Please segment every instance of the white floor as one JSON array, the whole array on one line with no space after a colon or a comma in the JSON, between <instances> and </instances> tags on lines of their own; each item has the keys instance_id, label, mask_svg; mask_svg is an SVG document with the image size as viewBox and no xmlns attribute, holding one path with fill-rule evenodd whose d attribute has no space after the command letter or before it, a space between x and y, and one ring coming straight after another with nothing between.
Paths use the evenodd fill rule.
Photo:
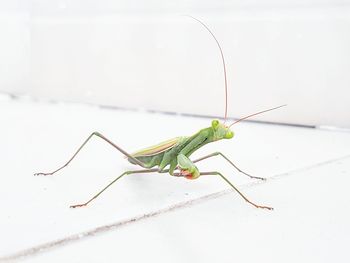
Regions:
<instances>
[{"instance_id":1,"label":"white floor","mask_svg":"<svg viewBox=\"0 0 350 263\"><path fill-rule=\"evenodd\" d=\"M52 177L34 177L33 173L51 171L64 163L92 131L99 131L126 150L130 152L175 136L188 135L209 125L211 120L203 118L196 118L135 111L114 110L82 105L35 102L23 99L15 100L0 96L0 120L1 126L0 147L1 165L0 204L1 208L0 227L0 261L49 262L258 262L350 262L350 257L347 250L350 243L350 195L348 189L350 182L350 133L252 123L242 123L234 127L235 135L233 139L210 144L196 152L192 157L198 157L219 150L234 160L237 165L251 174L271 178L264 182L252 180L238 173L220 157L215 157L199 165L201 171L220 170L252 200L260 204L273 206L276 210L270 211L257 209L248 204L216 176L201 177L197 181L157 174L131 175L122 179L87 207L72 210L68 206L85 201L126 169L136 168L128 164L121 154L98 138L93 139L72 164Z\"/></svg>"}]
</instances>

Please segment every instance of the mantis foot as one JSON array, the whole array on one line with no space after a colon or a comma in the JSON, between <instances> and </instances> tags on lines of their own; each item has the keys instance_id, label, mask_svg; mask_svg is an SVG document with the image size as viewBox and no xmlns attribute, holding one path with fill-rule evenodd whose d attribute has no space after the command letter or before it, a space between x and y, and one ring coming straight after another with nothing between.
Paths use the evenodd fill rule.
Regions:
<instances>
[{"instance_id":1,"label":"mantis foot","mask_svg":"<svg viewBox=\"0 0 350 263\"><path fill-rule=\"evenodd\" d=\"M264 181L268 180L266 179L268 178L259 177L248 175L251 179L256 179Z\"/></svg>"},{"instance_id":2,"label":"mantis foot","mask_svg":"<svg viewBox=\"0 0 350 263\"><path fill-rule=\"evenodd\" d=\"M83 204L71 205L70 208L72 208L83 207L87 205L87 203Z\"/></svg>"},{"instance_id":3,"label":"mantis foot","mask_svg":"<svg viewBox=\"0 0 350 263\"><path fill-rule=\"evenodd\" d=\"M44 176L53 175L53 173L35 173L34 176Z\"/></svg>"},{"instance_id":4,"label":"mantis foot","mask_svg":"<svg viewBox=\"0 0 350 263\"><path fill-rule=\"evenodd\" d=\"M256 205L254 204L255 207L258 208L271 210L275 210L274 209L273 207L264 206Z\"/></svg>"}]
</instances>

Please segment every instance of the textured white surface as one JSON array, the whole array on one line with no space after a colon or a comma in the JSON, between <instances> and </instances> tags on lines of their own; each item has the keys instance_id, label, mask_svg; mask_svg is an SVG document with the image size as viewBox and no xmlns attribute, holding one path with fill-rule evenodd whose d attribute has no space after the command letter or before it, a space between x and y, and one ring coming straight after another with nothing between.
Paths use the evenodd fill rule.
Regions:
<instances>
[{"instance_id":1,"label":"textured white surface","mask_svg":"<svg viewBox=\"0 0 350 263\"><path fill-rule=\"evenodd\" d=\"M349 209L350 196L347 190L350 180L350 133L250 123L243 123L235 127L236 136L231 140L208 145L196 153L195 157L216 151L221 151L230 157L243 169L255 175L273 178L264 183L256 184L239 174L218 157L199 165L200 170L220 170L254 201L275 207L273 212L258 210L246 203L236 194L231 192L197 202L181 203L224 190L229 188L224 182L214 177L206 177L193 181L162 175L133 175L120 181L89 206L81 209L69 209L69 205L84 201L126 169L132 168L119 153L99 139L94 139L71 165L53 177L34 177L33 173L55 169L69 158L73 152L92 131L99 131L128 151L132 151L174 136L190 134L210 124L210 120L178 116L104 109L80 105L35 103L23 100L11 100L6 97L0 97L0 120L2 124L0 146L2 182L0 188L1 217L0 222L0 258L33 262L49 262L144 261L191 262L195 261L244 262L266 261L273 262L327 262L332 261L349 262L346 246L350 242Z\"/></svg>"}]
</instances>

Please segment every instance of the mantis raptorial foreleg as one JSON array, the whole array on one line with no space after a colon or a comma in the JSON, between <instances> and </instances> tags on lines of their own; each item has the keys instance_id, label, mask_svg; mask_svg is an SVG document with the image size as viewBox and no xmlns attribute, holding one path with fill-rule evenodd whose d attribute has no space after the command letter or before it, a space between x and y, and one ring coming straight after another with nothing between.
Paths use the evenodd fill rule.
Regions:
<instances>
[{"instance_id":1,"label":"mantis raptorial foreleg","mask_svg":"<svg viewBox=\"0 0 350 263\"><path fill-rule=\"evenodd\" d=\"M200 175L200 173L198 169L194 163L186 156L183 154L179 154L177 157L178 165L178 169L180 169L187 179L195 179L199 177Z\"/></svg>"},{"instance_id":2,"label":"mantis raptorial foreleg","mask_svg":"<svg viewBox=\"0 0 350 263\"><path fill-rule=\"evenodd\" d=\"M112 181L100 191L91 198L85 203L69 206L72 208L80 207L88 205L91 201L95 199L101 194L108 188L117 181L121 178L126 175L133 174L142 173L159 172L164 173L169 171L167 170L159 171L158 168L156 168L152 169L136 170L131 171L127 171L123 173L116 178Z\"/></svg>"},{"instance_id":3,"label":"mantis raptorial foreleg","mask_svg":"<svg viewBox=\"0 0 350 263\"><path fill-rule=\"evenodd\" d=\"M81 150L93 136L95 136L99 137L107 142L115 148L126 156L131 159L137 164L144 168L147 168L145 164L132 156L128 153L115 144L104 136L98 132L93 132L84 142L78 149L74 154L68 161L68 162L63 165L56 170L52 172L48 173L37 173L33 175L42 175L46 176L47 175L52 175L64 168L74 159Z\"/></svg>"},{"instance_id":4,"label":"mantis raptorial foreleg","mask_svg":"<svg viewBox=\"0 0 350 263\"><path fill-rule=\"evenodd\" d=\"M228 158L223 154L220 152L215 152L211 154L210 154L195 160L192 162L194 163L210 158L218 155L222 157L227 161L235 168L241 173L253 179L266 180L266 178L259 177L253 176L243 171L238 167Z\"/></svg>"}]
</instances>

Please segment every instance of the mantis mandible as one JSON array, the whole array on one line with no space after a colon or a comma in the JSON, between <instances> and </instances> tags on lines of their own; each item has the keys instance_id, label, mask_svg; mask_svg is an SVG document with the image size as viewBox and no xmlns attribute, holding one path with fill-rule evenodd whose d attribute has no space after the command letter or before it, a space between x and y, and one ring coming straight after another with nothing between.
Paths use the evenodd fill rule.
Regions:
<instances>
[{"instance_id":1,"label":"mantis mandible","mask_svg":"<svg viewBox=\"0 0 350 263\"><path fill-rule=\"evenodd\" d=\"M52 175L69 165L87 143L94 137L98 137L112 146L124 155L131 164L138 165L144 169L126 171L117 177L91 198L87 202L70 206L72 208L82 207L87 205L103 193L108 188L125 175L147 173L168 173L172 176L181 177L188 179L197 179L202 176L211 175L217 176L224 180L233 189L246 201L257 208L267 209L271 210L274 208L267 206L259 205L251 201L233 184L221 173L217 171L210 171L200 172L195 164L212 157L219 156L229 163L239 172L253 179L265 180L265 178L257 177L251 175L243 171L230 160L230 159L220 152L215 152L204 156L198 159L192 161L189 157L200 148L209 143L218 141L224 139L230 139L234 137L234 132L230 129L232 125L256 115L277 109L286 105L283 105L251 114L235 121L231 125L226 125L227 117L227 81L225 61L222 49L218 41L212 32L203 22L196 18L189 16L201 24L211 35L214 39L220 51L223 67L225 86L225 104L224 123L213 119L209 127L202 129L190 136L177 137L147 148L141 150L131 154L124 150L99 132L93 132L83 143L73 155L65 164L54 171L49 173L37 173L34 175Z\"/></svg>"}]
</instances>

